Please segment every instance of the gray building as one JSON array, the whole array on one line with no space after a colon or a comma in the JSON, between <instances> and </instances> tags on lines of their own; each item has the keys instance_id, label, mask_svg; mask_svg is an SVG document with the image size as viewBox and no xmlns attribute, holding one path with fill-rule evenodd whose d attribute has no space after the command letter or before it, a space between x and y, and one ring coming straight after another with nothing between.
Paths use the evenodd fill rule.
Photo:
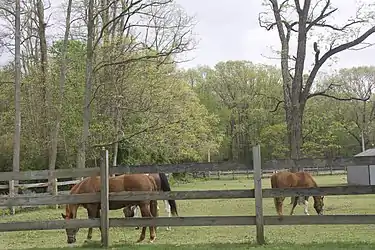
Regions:
<instances>
[{"instance_id":1,"label":"gray building","mask_svg":"<svg viewBox=\"0 0 375 250\"><path fill-rule=\"evenodd\" d=\"M348 166L347 169L347 181L348 185L375 185L375 165L365 165L363 166ZM375 148L371 148L364 151L354 156L355 157L371 156L375 156Z\"/></svg>"}]
</instances>

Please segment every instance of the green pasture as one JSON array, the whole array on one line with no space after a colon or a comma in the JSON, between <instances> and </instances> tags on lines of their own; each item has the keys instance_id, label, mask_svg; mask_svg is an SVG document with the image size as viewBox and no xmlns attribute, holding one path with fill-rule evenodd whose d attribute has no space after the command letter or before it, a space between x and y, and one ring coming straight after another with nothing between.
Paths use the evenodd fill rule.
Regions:
<instances>
[{"instance_id":1,"label":"green pasture","mask_svg":"<svg viewBox=\"0 0 375 250\"><path fill-rule=\"evenodd\" d=\"M308 249L375 249L374 225L324 225L320 226L312 225L310 226L265 226L265 233L267 244L259 247L255 243L255 226L211 227L173 227L171 231L166 231L163 226L158 229L156 242L151 244L146 241L140 244L135 243L139 236L139 231L132 228L110 228L110 243L113 249L153 249L157 250L168 249L213 249L247 249L251 248L264 249L284 249L288 250L301 248ZM254 199L224 199L222 200L200 200L178 201L179 214L183 216L228 215L254 215ZM52 230L50 231L32 231L1 233L0 249L72 249L66 245L65 230ZM375 195L359 195L357 196L330 196L325 199L325 208L326 214L373 214L375 209ZM240 179L238 180L222 180L196 181L186 184L174 184L173 190L243 189L254 187L251 179ZM9 217L2 217L0 222L36 220L52 220L61 219L61 210L45 209L43 210L22 213ZM73 247L78 248L94 249L99 248L99 243L100 238L99 229L94 229L93 243L84 243L88 229L81 229L77 237L78 243ZM331 185L347 183L344 175L336 175L334 176L322 176L316 177L319 185ZM275 215L272 199L264 199L264 215ZM121 217L123 213L119 210L111 212L111 217ZM270 187L269 179L263 179L263 185L266 189ZM314 214L312 198L310 198L309 210L310 214ZM80 209L78 218L87 218L84 210ZM165 216L163 203L159 202L161 216ZM296 214L303 214L303 207L297 207ZM285 213L289 212L290 207L287 202Z\"/></svg>"}]
</instances>

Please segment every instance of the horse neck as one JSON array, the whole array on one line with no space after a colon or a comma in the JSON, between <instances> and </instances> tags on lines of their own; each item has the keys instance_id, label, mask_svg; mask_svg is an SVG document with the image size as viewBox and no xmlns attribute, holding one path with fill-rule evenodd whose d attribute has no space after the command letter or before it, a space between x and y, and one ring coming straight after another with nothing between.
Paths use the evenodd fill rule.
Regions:
<instances>
[{"instance_id":1,"label":"horse neck","mask_svg":"<svg viewBox=\"0 0 375 250\"><path fill-rule=\"evenodd\" d=\"M317 183L316 182L313 178L314 177L310 176L312 184L313 184L313 187L318 187ZM313 196L314 202L315 203L317 198L319 197L317 196Z\"/></svg>"},{"instance_id":2,"label":"horse neck","mask_svg":"<svg viewBox=\"0 0 375 250\"><path fill-rule=\"evenodd\" d=\"M66 216L68 216L70 220L71 219L75 219L77 215L78 206L80 205L74 204L67 204L66 207Z\"/></svg>"}]
</instances>

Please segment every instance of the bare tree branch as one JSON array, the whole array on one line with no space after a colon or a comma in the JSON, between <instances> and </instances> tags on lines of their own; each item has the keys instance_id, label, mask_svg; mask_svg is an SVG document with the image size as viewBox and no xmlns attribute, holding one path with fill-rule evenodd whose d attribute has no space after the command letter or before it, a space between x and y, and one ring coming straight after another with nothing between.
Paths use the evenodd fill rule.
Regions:
<instances>
[{"instance_id":1,"label":"bare tree branch","mask_svg":"<svg viewBox=\"0 0 375 250\"><path fill-rule=\"evenodd\" d=\"M113 146L114 144L123 142L124 141L128 140L140 134L147 132L154 132L160 130L165 129L172 125L181 123L183 121L179 120L177 121L171 122L167 124L159 126L159 122L157 121L156 123L149 126L143 129L138 131L131 134L126 137L123 134L123 137L121 139L107 143L100 144L96 144L92 146L92 148L103 147Z\"/></svg>"},{"instance_id":2,"label":"bare tree branch","mask_svg":"<svg viewBox=\"0 0 375 250\"><path fill-rule=\"evenodd\" d=\"M345 50L353 47L361 43L371 35L375 32L375 26L367 30L367 31L357 38L353 40L346 43L340 45L327 51L315 64L306 82L305 89L304 87L303 94L304 98L308 99L310 94L310 90L314 80L319 70L326 61L331 57L336 54Z\"/></svg>"}]
</instances>

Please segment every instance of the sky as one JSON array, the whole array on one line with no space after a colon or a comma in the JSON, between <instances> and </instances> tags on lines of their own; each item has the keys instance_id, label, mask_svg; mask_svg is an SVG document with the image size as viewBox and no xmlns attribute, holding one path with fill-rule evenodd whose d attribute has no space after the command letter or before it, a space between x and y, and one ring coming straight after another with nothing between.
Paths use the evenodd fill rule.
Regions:
<instances>
[{"instance_id":1,"label":"sky","mask_svg":"<svg viewBox=\"0 0 375 250\"><path fill-rule=\"evenodd\" d=\"M279 60L269 58L275 58L272 48L279 49L280 43L276 29L268 31L260 27L258 21L258 17L259 13L268 9L262 5L263 0L233 0L229 1L207 0L176 0L187 12L187 13L196 17L197 24L194 31L197 35L200 42L197 49L188 55L194 59L181 65L185 68L200 65L205 65L214 66L218 61L235 60L247 60L257 63L265 63L279 66ZM327 64L323 69L328 71L332 68L336 69L339 68L366 65L375 65L375 46L361 51L345 51L338 57L335 64L331 65ZM338 12L335 16L334 22L343 22L351 15L355 14L355 10L358 5L358 1L352 0L332 0L333 4L338 7ZM375 42L375 33L368 41ZM308 57L313 58L312 50Z\"/></svg>"},{"instance_id":2,"label":"sky","mask_svg":"<svg viewBox=\"0 0 375 250\"><path fill-rule=\"evenodd\" d=\"M262 6L263 0L233 0L229 1L217 0L176 0L176 3L180 5L188 14L195 17L196 25L194 29L195 37L198 42L197 48L186 55L190 60L179 65L180 67L187 68L203 65L213 66L220 61L233 60L247 60L256 63L261 63L279 66L280 63L272 49L280 49L280 43L276 29L268 31L258 25L258 16L260 12L268 10L269 7ZM327 71L334 69L357 66L368 65L375 65L375 46L359 51L347 51L340 53L335 63L326 65L321 69ZM333 22L336 23L344 22L349 17L354 14L359 0L332 0L333 4L339 9L335 14ZM312 49L311 45L312 41L322 41L314 36L308 45L307 62L307 66L311 65L313 57ZM0 60L1 65L7 60L13 59L9 56L3 54ZM52 4L56 7L61 4L62 0L53 0ZM53 22L53 15L62 14L62 11L56 11L50 16ZM375 43L375 33L368 41ZM295 42L291 44L291 50L297 46ZM372 0L361 0L369 2Z\"/></svg>"}]
</instances>

